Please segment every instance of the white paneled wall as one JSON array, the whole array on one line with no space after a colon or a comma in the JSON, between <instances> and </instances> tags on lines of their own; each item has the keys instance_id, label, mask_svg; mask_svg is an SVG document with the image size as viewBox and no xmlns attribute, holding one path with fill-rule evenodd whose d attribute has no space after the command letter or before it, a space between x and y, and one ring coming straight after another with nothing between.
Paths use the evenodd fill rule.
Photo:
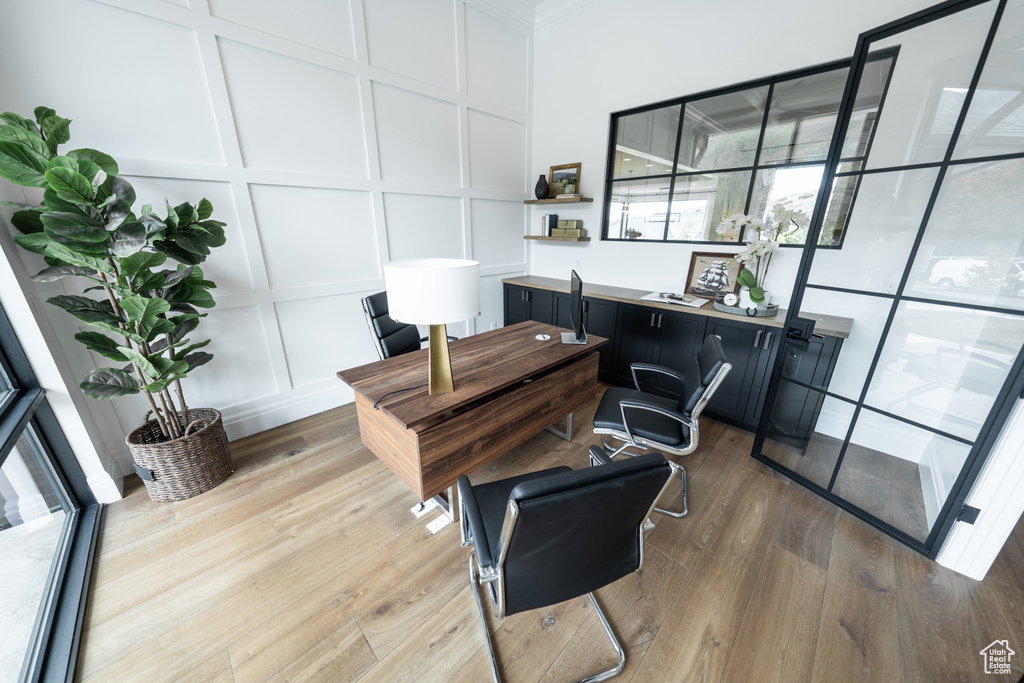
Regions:
<instances>
[{"instance_id":1,"label":"white paneled wall","mask_svg":"<svg viewBox=\"0 0 1024 683\"><path fill-rule=\"evenodd\" d=\"M202 268L217 284L218 305L202 325L216 359L186 382L189 404L220 408L232 438L248 434L350 401L353 397L334 372L376 359L358 299L383 287L381 265L393 259L427 256L473 257L482 261L482 317L451 328L454 334L472 334L502 322L501 278L526 271L523 200L528 191L533 29L482 0L5 0L0 6L0 110L26 113L43 104L72 119L72 147L94 147L114 155L143 203L211 199L217 218L227 223L228 242ZM131 470L122 436L140 422L145 407L130 398L87 404L105 443L95 446L113 455L121 474ZM76 322L54 308L40 307L63 340L52 352L66 356L75 385L96 359L67 339ZM2 198L37 197L3 182ZM26 255L29 272L40 265Z\"/></svg>"}]
</instances>

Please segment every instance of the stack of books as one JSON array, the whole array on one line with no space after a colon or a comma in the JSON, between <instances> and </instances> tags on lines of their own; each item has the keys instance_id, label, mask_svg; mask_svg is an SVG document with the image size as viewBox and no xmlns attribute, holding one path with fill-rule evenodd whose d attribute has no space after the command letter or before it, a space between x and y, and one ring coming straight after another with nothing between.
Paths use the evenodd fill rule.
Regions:
<instances>
[{"instance_id":1,"label":"stack of books","mask_svg":"<svg viewBox=\"0 0 1024 683\"><path fill-rule=\"evenodd\" d=\"M558 194L554 197L557 199L562 199L579 198L584 195L577 193L569 193L567 194Z\"/></svg>"}]
</instances>

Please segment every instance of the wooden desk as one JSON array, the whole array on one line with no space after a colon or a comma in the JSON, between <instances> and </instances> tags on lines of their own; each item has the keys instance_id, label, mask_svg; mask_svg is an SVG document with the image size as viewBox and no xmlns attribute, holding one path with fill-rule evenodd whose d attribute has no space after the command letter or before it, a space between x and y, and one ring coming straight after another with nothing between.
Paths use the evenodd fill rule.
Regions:
<instances>
[{"instance_id":1,"label":"wooden desk","mask_svg":"<svg viewBox=\"0 0 1024 683\"><path fill-rule=\"evenodd\" d=\"M427 353L426 349L338 372L338 377L354 388L362 442L424 501L452 486L460 474L469 474L574 411L594 397L597 387L598 348L609 340L591 335L587 345L565 345L560 343L561 328L530 321L450 342L455 392L430 396L425 386L384 397L389 392L427 384ZM534 337L541 333L552 337L542 342ZM379 411L372 407L380 399Z\"/></svg>"}]
</instances>

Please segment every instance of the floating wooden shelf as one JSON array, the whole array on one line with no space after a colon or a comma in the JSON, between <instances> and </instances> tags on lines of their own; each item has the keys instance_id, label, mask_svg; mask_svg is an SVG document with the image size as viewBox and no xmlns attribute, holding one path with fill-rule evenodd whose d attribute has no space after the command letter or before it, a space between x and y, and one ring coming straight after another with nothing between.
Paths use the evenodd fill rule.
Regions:
<instances>
[{"instance_id":1,"label":"floating wooden shelf","mask_svg":"<svg viewBox=\"0 0 1024 683\"><path fill-rule=\"evenodd\" d=\"M523 204L553 204L576 203L592 203L594 198L586 197L576 197L574 198L553 198L537 200L538 199L530 200L525 200Z\"/></svg>"},{"instance_id":2,"label":"floating wooden shelf","mask_svg":"<svg viewBox=\"0 0 1024 683\"><path fill-rule=\"evenodd\" d=\"M568 242L585 242L590 241L591 237L568 237L546 236L529 235L524 237L524 239L531 240L557 241Z\"/></svg>"}]
</instances>

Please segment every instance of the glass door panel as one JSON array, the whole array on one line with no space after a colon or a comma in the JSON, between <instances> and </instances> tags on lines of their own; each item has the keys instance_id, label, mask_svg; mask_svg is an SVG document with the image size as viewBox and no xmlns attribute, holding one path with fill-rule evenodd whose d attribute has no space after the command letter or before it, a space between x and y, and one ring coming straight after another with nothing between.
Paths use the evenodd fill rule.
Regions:
<instances>
[{"instance_id":1,"label":"glass door panel","mask_svg":"<svg viewBox=\"0 0 1024 683\"><path fill-rule=\"evenodd\" d=\"M1024 152L1024 51L1021 46L1024 35L1024 0L1013 0L1006 5L1002 19L978 86L974 93L953 158L960 159Z\"/></svg>"},{"instance_id":2,"label":"glass door panel","mask_svg":"<svg viewBox=\"0 0 1024 683\"><path fill-rule=\"evenodd\" d=\"M887 336L865 401L867 405L943 432L971 440L976 438L1010 372L1024 336L1024 318L970 309L913 302L901 302Z\"/></svg>"},{"instance_id":3,"label":"glass door panel","mask_svg":"<svg viewBox=\"0 0 1024 683\"><path fill-rule=\"evenodd\" d=\"M969 87L988 33L997 3L989 1L940 20L917 27L872 44L871 51L893 48L899 49L867 163L868 168L883 168L941 161L947 149L964 102L964 94Z\"/></svg>"},{"instance_id":4,"label":"glass door panel","mask_svg":"<svg viewBox=\"0 0 1024 683\"><path fill-rule=\"evenodd\" d=\"M816 252L808 283L848 289L893 294L907 263L938 174L937 168L921 169L880 173L836 179L854 181L859 185L843 235L841 248Z\"/></svg>"},{"instance_id":5,"label":"glass door panel","mask_svg":"<svg viewBox=\"0 0 1024 683\"><path fill-rule=\"evenodd\" d=\"M0 467L0 559L0 580L4 593L4 607L0 612L0 633L4 633L4 645L0 649L0 681L18 681L28 651L32 646L32 637L40 610L49 600L49 579L52 565L59 556L65 542L64 530L71 507L64 492L55 487L55 480L38 439L29 426Z\"/></svg>"},{"instance_id":6,"label":"glass door panel","mask_svg":"<svg viewBox=\"0 0 1024 683\"><path fill-rule=\"evenodd\" d=\"M1002 161L952 166L939 193L915 260L908 287L911 293L922 298L953 301L1020 310L1024 310L1024 231L1021 218L1024 214L1024 158Z\"/></svg>"},{"instance_id":7,"label":"glass door panel","mask_svg":"<svg viewBox=\"0 0 1024 683\"><path fill-rule=\"evenodd\" d=\"M845 439L849 431L855 408L854 404L785 380L780 383L778 398L774 404L762 453L769 458L824 489L828 488ZM812 411L805 414L805 407L810 407Z\"/></svg>"}]
</instances>

